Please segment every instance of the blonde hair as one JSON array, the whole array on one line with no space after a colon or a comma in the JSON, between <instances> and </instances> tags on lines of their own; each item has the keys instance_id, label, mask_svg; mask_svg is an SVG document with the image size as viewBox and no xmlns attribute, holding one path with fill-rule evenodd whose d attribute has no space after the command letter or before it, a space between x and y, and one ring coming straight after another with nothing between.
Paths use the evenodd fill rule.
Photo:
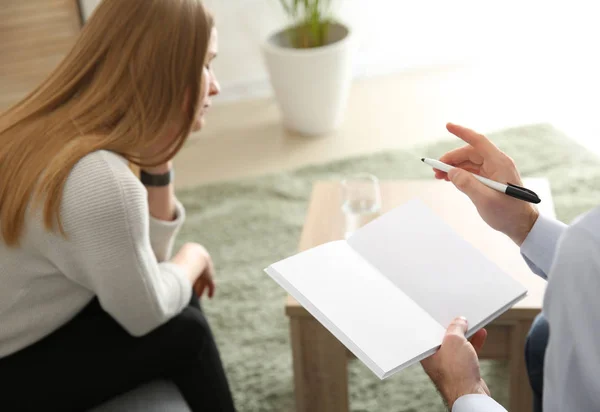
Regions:
<instances>
[{"instance_id":1,"label":"blonde hair","mask_svg":"<svg viewBox=\"0 0 600 412\"><path fill-rule=\"evenodd\" d=\"M180 150L191 131L201 92L203 67L214 22L199 0L103 0L82 30L72 50L43 83L20 102L0 116L0 218L2 237L7 245L17 245L24 226L26 211L30 201L37 207L43 206L45 228L59 231L65 235L60 219L60 206L65 182L72 168L81 158L94 151L109 150L119 154L137 166L152 166L168 161ZM153 159L141 159L140 154L144 148L155 147L170 134L175 136Z\"/></svg>"}]
</instances>

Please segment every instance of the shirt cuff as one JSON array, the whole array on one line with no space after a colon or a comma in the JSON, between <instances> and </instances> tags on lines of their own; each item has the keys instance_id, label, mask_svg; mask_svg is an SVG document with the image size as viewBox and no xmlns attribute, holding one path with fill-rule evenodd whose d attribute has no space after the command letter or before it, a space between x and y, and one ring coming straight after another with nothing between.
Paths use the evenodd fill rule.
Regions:
<instances>
[{"instance_id":1,"label":"shirt cuff","mask_svg":"<svg viewBox=\"0 0 600 412\"><path fill-rule=\"evenodd\" d=\"M172 275L179 285L180 294L177 299L172 302L177 306L171 308L170 313L177 314L187 306L191 299L193 291L192 290L192 285L188 277L181 267L171 262L164 262L160 264L162 270Z\"/></svg>"},{"instance_id":2,"label":"shirt cuff","mask_svg":"<svg viewBox=\"0 0 600 412\"><path fill-rule=\"evenodd\" d=\"M557 220L546 217L540 214L527 237L521 246L520 252L533 264L538 268L547 276L552 266L557 245L560 238L567 227L567 225Z\"/></svg>"},{"instance_id":3,"label":"shirt cuff","mask_svg":"<svg viewBox=\"0 0 600 412\"><path fill-rule=\"evenodd\" d=\"M149 229L151 246L159 263L170 259L175 238L185 220L185 209L181 203L176 198L175 203L175 219L171 221L166 221L157 219L150 215L150 227Z\"/></svg>"},{"instance_id":4,"label":"shirt cuff","mask_svg":"<svg viewBox=\"0 0 600 412\"><path fill-rule=\"evenodd\" d=\"M492 398L486 395L478 394L468 394L470 395L465 395L456 400L452 408L452 412L506 412L506 410Z\"/></svg>"}]
</instances>

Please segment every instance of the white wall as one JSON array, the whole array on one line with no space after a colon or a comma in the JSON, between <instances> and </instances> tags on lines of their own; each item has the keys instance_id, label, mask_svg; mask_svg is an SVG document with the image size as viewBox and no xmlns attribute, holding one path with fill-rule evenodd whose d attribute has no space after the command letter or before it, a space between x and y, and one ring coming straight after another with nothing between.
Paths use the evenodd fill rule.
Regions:
<instances>
[{"instance_id":1,"label":"white wall","mask_svg":"<svg viewBox=\"0 0 600 412\"><path fill-rule=\"evenodd\" d=\"M84 19L87 19L94 9L100 2L102 0L79 0L80 5Z\"/></svg>"},{"instance_id":2,"label":"white wall","mask_svg":"<svg viewBox=\"0 0 600 412\"><path fill-rule=\"evenodd\" d=\"M515 65L538 64L542 67L573 69L577 66L595 63L596 43L600 36L600 27L594 1L510 0L498 1L484 0L336 0L336 16L352 27L358 49L355 65L356 76L369 75L438 64L459 63L472 60L491 59ZM269 33L287 24L278 0L204 0L208 8L215 14L220 38L220 55L214 65L223 89L221 100L246 97L271 92L260 52L260 43ZM82 0L84 15L88 15L99 0Z\"/></svg>"}]
</instances>

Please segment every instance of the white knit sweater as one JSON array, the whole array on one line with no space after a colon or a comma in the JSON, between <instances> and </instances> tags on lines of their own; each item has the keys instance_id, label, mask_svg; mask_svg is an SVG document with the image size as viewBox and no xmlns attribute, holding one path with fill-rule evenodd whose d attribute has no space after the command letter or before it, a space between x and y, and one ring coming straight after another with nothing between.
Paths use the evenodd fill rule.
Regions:
<instances>
[{"instance_id":1,"label":"white knit sweater","mask_svg":"<svg viewBox=\"0 0 600 412\"><path fill-rule=\"evenodd\" d=\"M26 225L19 248L8 248L0 237L0 357L13 353L39 340L69 321L96 295L102 307L133 336L144 335L176 315L188 304L192 292L190 283L181 269L169 261L174 238L185 218L184 207L177 201L177 218L171 222L160 221L150 216L146 189L131 171L125 159L109 151L98 151L88 155L76 164L66 182L60 215L68 238L44 229L41 210L27 214Z\"/></svg>"}]
</instances>

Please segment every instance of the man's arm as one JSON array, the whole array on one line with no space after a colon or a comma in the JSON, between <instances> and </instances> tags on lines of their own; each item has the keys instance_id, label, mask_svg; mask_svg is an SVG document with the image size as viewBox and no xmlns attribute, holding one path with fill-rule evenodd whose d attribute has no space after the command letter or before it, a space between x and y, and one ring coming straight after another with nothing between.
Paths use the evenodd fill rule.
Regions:
<instances>
[{"instance_id":1,"label":"man's arm","mask_svg":"<svg viewBox=\"0 0 600 412\"><path fill-rule=\"evenodd\" d=\"M482 329L476 332L469 342L464 335L469 328L465 318L456 318L448 328L440 348L435 354L425 359L421 363L425 371L437 387L445 402L453 412L507 412L504 408L492 399L487 385L481 377L478 354L485 342L487 335L486 329Z\"/></svg>"},{"instance_id":2,"label":"man's arm","mask_svg":"<svg viewBox=\"0 0 600 412\"><path fill-rule=\"evenodd\" d=\"M600 411L600 375L597 368L600 363L600 352L598 348L600 341L600 302L597 297L600 290L600 212L596 211L577 223L573 224L566 232L559 243L555 262L550 273L544 307L544 311L549 323L551 331L545 357L544 384L544 408L545 412L574 411Z\"/></svg>"},{"instance_id":3,"label":"man's arm","mask_svg":"<svg viewBox=\"0 0 600 412\"><path fill-rule=\"evenodd\" d=\"M562 222L539 215L531 230L525 239L521 246L521 253L527 263L532 271L543 278L547 278L553 263L557 247L558 242L568 226Z\"/></svg>"},{"instance_id":4,"label":"man's arm","mask_svg":"<svg viewBox=\"0 0 600 412\"><path fill-rule=\"evenodd\" d=\"M488 395L470 394L472 395L465 395L456 400L452 408L452 412L506 412L506 409L504 408Z\"/></svg>"},{"instance_id":5,"label":"man's arm","mask_svg":"<svg viewBox=\"0 0 600 412\"><path fill-rule=\"evenodd\" d=\"M597 298L600 283L600 210L565 230L557 245L555 260L550 273L544 309L552 331L545 357L544 392L544 411L549 412L600 410L600 381L597 367L600 363L600 352L597 348L600 341L600 304ZM454 412L498 412L504 409L492 400L480 375L476 352L482 344L481 337L473 336L471 345L461 332L468 330L465 322L458 320L449 327L441 347L436 354L422 362L424 368Z\"/></svg>"},{"instance_id":6,"label":"man's arm","mask_svg":"<svg viewBox=\"0 0 600 412\"><path fill-rule=\"evenodd\" d=\"M421 361L422 366L437 388L448 406L455 412L507 412L492 399L487 385L481 377L479 363L477 355L485 343L487 333L484 328L476 332L469 341L464 337L469 327L465 318L456 318L448 328L440 348L435 354Z\"/></svg>"}]
</instances>

